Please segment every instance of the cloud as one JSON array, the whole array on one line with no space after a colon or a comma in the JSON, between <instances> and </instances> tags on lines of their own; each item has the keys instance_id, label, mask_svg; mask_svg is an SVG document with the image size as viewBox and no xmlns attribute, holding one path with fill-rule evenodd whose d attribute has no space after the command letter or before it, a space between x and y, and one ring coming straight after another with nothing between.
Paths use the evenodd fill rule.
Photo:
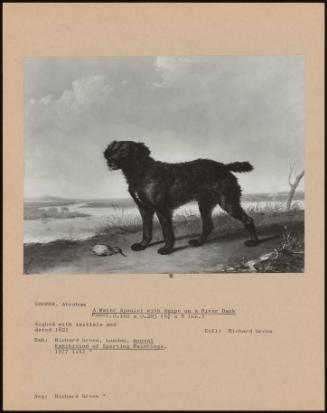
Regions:
<instances>
[{"instance_id":1,"label":"cloud","mask_svg":"<svg viewBox=\"0 0 327 413\"><path fill-rule=\"evenodd\" d=\"M102 158L102 151L109 141L115 139L142 140L151 147L154 158L171 161L179 161L202 157L207 157L226 162L237 160L248 160L255 164L257 172L240 178L248 190L276 190L287 183L285 177L291 157L303 163L303 60L300 56L280 57L227 57L94 58L76 59L33 59L25 63L26 78L25 101L26 180L29 191L39 192L48 186L47 193L52 192L59 196L61 191L83 194L87 196L121 196L126 195L126 185L120 175L109 174Z\"/></svg>"},{"instance_id":2,"label":"cloud","mask_svg":"<svg viewBox=\"0 0 327 413\"><path fill-rule=\"evenodd\" d=\"M34 126L39 122L45 122L49 121L53 118L60 122L67 118L78 116L82 117L90 112L95 112L105 106L114 88L114 86L106 76L97 76L77 79L72 82L71 88L65 89L61 95L57 98L52 95L48 95L38 99L30 99L26 106L27 121L31 120L30 125Z\"/></svg>"}]
</instances>

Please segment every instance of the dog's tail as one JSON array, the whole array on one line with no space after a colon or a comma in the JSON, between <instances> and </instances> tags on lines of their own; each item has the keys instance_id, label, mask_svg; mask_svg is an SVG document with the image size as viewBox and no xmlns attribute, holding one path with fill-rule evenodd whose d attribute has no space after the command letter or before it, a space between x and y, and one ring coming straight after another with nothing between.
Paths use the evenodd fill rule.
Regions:
<instances>
[{"instance_id":1,"label":"dog's tail","mask_svg":"<svg viewBox=\"0 0 327 413\"><path fill-rule=\"evenodd\" d=\"M252 165L248 162L232 162L234 163L225 164L225 167L229 170L233 172L249 172L253 170L254 169Z\"/></svg>"}]
</instances>

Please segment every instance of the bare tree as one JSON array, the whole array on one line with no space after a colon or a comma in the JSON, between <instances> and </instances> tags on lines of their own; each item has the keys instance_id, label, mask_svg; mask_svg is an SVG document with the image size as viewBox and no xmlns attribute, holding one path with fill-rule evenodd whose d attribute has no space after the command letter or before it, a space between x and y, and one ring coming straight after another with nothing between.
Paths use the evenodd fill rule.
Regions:
<instances>
[{"instance_id":1,"label":"bare tree","mask_svg":"<svg viewBox=\"0 0 327 413\"><path fill-rule=\"evenodd\" d=\"M304 175L304 170L298 174L297 173L295 162L293 161L290 166L288 180L290 187L289 197L288 198L286 207L288 211L289 210L297 187ZM292 178L294 179L292 183Z\"/></svg>"}]
</instances>

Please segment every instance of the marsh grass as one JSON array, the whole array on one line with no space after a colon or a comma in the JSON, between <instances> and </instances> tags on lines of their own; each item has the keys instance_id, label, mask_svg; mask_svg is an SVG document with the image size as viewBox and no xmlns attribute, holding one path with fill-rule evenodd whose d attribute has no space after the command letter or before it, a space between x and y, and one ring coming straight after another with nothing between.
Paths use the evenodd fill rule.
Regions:
<instances>
[{"instance_id":1,"label":"marsh grass","mask_svg":"<svg viewBox=\"0 0 327 413\"><path fill-rule=\"evenodd\" d=\"M286 211L284 203L271 205L268 201L266 204L258 203L246 209L247 213L253 218L257 227L263 227L267 225L288 223L293 220L303 219L304 211L295 202L292 209ZM142 222L140 215L126 213L123 208L115 207L118 211L106 217L106 225L100 230L100 234L133 233L141 230ZM202 226L200 215L191 209L184 209L182 212L176 211L173 218L174 228L177 236L181 234L187 235L191 235L200 231ZM221 209L216 209L213 214L214 229L213 233L227 234L245 232L243 224L233 218ZM160 231L160 227L158 219L155 215L153 224L154 232Z\"/></svg>"}]
</instances>

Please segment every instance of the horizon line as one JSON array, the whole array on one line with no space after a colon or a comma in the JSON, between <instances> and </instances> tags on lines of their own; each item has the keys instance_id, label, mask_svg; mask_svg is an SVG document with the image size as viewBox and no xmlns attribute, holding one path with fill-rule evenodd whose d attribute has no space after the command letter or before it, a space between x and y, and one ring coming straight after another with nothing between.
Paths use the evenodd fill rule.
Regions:
<instances>
[{"instance_id":1,"label":"horizon line","mask_svg":"<svg viewBox=\"0 0 327 413\"><path fill-rule=\"evenodd\" d=\"M41 196L24 196L24 200L29 199L50 199L52 198L66 200L110 200L125 199L127 200L132 199L128 196L124 197L88 197L90 198L77 196L75 197L65 197L57 195L43 195ZM272 195L284 193L289 193L289 190L281 190L281 191L253 192L243 192L242 195ZM303 189L299 189L296 193L301 193L305 194Z\"/></svg>"}]
</instances>

